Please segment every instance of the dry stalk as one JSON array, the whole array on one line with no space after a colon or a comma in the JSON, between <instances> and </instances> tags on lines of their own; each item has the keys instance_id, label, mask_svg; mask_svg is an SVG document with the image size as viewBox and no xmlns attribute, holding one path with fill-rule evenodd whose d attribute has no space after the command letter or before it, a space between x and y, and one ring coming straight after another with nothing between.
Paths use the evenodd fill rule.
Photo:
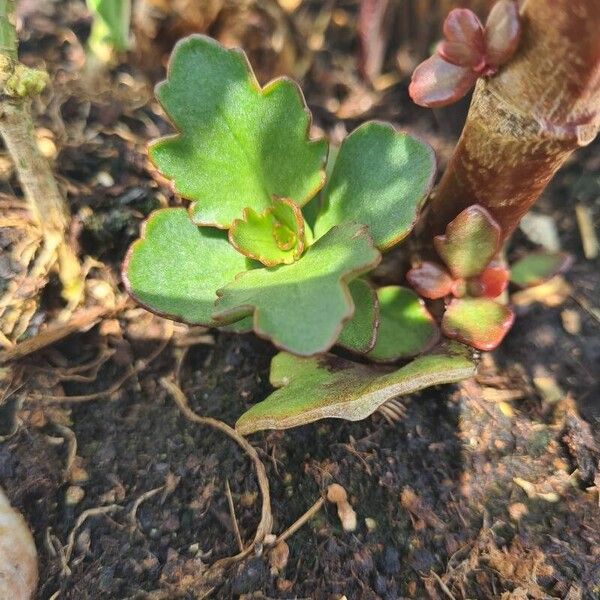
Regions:
<instances>
[{"instance_id":1,"label":"dry stalk","mask_svg":"<svg viewBox=\"0 0 600 600\"><path fill-rule=\"evenodd\" d=\"M31 99L42 91L49 79L46 73L26 66L18 62L17 47L15 0L0 0L0 133L13 159L31 216L43 233L43 243L34 267L34 275L43 276L58 262L64 297L72 302L77 302L83 292L81 269L76 255L66 242L65 235L69 220L69 211L48 162L41 153L37 145L33 120L31 114Z\"/></svg>"}]
</instances>

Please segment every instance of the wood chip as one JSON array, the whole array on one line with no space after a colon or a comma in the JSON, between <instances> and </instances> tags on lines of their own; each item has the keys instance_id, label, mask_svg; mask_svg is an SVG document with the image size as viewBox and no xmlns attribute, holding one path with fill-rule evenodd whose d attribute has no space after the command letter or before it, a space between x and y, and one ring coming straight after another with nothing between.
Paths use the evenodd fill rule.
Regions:
<instances>
[{"instance_id":1,"label":"wood chip","mask_svg":"<svg viewBox=\"0 0 600 600\"><path fill-rule=\"evenodd\" d=\"M575 208L577 221L582 242L583 250L585 257L589 260L596 258L599 252L599 244L592 217L589 208L581 204L577 204Z\"/></svg>"}]
</instances>

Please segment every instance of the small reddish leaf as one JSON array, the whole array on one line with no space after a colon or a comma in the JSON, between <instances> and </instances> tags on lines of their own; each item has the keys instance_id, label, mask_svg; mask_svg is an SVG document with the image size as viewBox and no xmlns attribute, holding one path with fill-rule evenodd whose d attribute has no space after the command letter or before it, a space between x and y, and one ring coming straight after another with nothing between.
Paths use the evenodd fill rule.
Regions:
<instances>
[{"instance_id":1,"label":"small reddish leaf","mask_svg":"<svg viewBox=\"0 0 600 600\"><path fill-rule=\"evenodd\" d=\"M419 65L413 73L411 83L409 87L409 94L412 100L418 105L431 108L452 104L464 96L475 83L477 76L470 68L457 66L449 63L440 56L436 54Z\"/></svg>"},{"instance_id":2,"label":"small reddish leaf","mask_svg":"<svg viewBox=\"0 0 600 600\"><path fill-rule=\"evenodd\" d=\"M454 280L446 270L441 266L431 262L426 261L414 268L407 273L406 278L412 287L422 298L435 299L441 298L451 293L454 284Z\"/></svg>"},{"instance_id":3,"label":"small reddish leaf","mask_svg":"<svg viewBox=\"0 0 600 600\"><path fill-rule=\"evenodd\" d=\"M493 7L488 17L485 28L485 57L487 63L496 67L506 63L512 57L518 46L521 33L521 25L517 3L513 0L500 0Z\"/></svg>"},{"instance_id":4,"label":"small reddish leaf","mask_svg":"<svg viewBox=\"0 0 600 600\"><path fill-rule=\"evenodd\" d=\"M524 257L511 266L511 273L510 277L511 281L520 287L526 288L542 284L546 282L555 276L567 270L572 265L572 257L568 254L561 252L554 253L548 252L535 252Z\"/></svg>"},{"instance_id":5,"label":"small reddish leaf","mask_svg":"<svg viewBox=\"0 0 600 600\"><path fill-rule=\"evenodd\" d=\"M492 350L498 346L514 322L514 313L510 308L487 298L463 298L453 300L449 305L442 320L442 331L446 336L460 341L480 350L487 351Z\"/></svg>"},{"instance_id":6,"label":"small reddish leaf","mask_svg":"<svg viewBox=\"0 0 600 600\"><path fill-rule=\"evenodd\" d=\"M447 225L445 235L439 235L434 238L434 245L438 253L455 277L460 278L474 277L483 271L497 252L499 247L501 231L500 227L489 213L479 205L472 205L463 210L458 216Z\"/></svg>"},{"instance_id":7,"label":"small reddish leaf","mask_svg":"<svg viewBox=\"0 0 600 600\"><path fill-rule=\"evenodd\" d=\"M484 271L476 278L469 282L469 293L473 296L481 296L489 298L496 298L506 289L510 276L510 272L502 262L498 261L492 261Z\"/></svg>"},{"instance_id":8,"label":"small reddish leaf","mask_svg":"<svg viewBox=\"0 0 600 600\"><path fill-rule=\"evenodd\" d=\"M445 20L443 29L445 38L438 48L439 54L448 62L454 65L478 69L482 67L485 60L484 29L477 16L471 10L458 8L451 11Z\"/></svg>"}]
</instances>

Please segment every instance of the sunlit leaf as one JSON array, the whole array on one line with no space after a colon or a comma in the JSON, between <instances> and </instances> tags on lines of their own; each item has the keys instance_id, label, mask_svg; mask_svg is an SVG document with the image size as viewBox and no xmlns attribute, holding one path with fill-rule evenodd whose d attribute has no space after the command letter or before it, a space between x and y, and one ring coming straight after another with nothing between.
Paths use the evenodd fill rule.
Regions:
<instances>
[{"instance_id":1,"label":"sunlit leaf","mask_svg":"<svg viewBox=\"0 0 600 600\"><path fill-rule=\"evenodd\" d=\"M369 122L354 130L342 143L330 177L322 193L322 205L315 224L315 237L319 237L337 224L350 220L367 225L377 247L382 250L389 248L405 238L411 231L420 210L432 186L436 167L434 152L429 145L406 134L397 132L391 125L377 122Z\"/></svg>"},{"instance_id":2,"label":"sunlit leaf","mask_svg":"<svg viewBox=\"0 0 600 600\"><path fill-rule=\"evenodd\" d=\"M191 213L196 223L228 228L234 219L241 218L244 208L250 207L259 212L268 209L274 196L289 198L301 206L314 196L323 184L326 142L309 140L307 136L310 120L301 92L293 81L283 78L273 81L261 90L243 52L236 50L228 50L209 38L202 36L191 36L178 43L171 57L167 80L158 86L156 94L178 130L178 135L160 139L149 148L150 157L165 176L173 180L177 191L186 198L195 200Z\"/></svg>"},{"instance_id":3,"label":"sunlit leaf","mask_svg":"<svg viewBox=\"0 0 600 600\"><path fill-rule=\"evenodd\" d=\"M182 208L169 208L156 211L149 217L142 230L140 239L131 246L124 264L123 279L130 294L141 304L153 312L187 322L214 325L212 314L217 297L216 290L224 286L239 273L247 269L249 261L229 244L226 233L212 228L199 228L191 220L186 210Z\"/></svg>"},{"instance_id":4,"label":"sunlit leaf","mask_svg":"<svg viewBox=\"0 0 600 600\"><path fill-rule=\"evenodd\" d=\"M437 251L455 277L472 277L479 274L487 266L499 249L501 231L499 226L490 214L482 207L478 205L472 205L465 209L453 220L447 226L445 235L436 236L433 241Z\"/></svg>"},{"instance_id":5,"label":"sunlit leaf","mask_svg":"<svg viewBox=\"0 0 600 600\"><path fill-rule=\"evenodd\" d=\"M412 100L418 105L431 108L445 106L453 103L464 97L475 84L477 76L471 68L454 65L446 61L439 54L435 54L418 66L413 73L409 89L409 94Z\"/></svg>"},{"instance_id":6,"label":"sunlit leaf","mask_svg":"<svg viewBox=\"0 0 600 600\"><path fill-rule=\"evenodd\" d=\"M507 62L512 56L516 50L520 41L521 27L518 4L515 0L499 0L492 8L488 17L485 28L485 53L487 62L495 66L499 66Z\"/></svg>"},{"instance_id":7,"label":"sunlit leaf","mask_svg":"<svg viewBox=\"0 0 600 600\"><path fill-rule=\"evenodd\" d=\"M444 268L437 264L427 261L425 261L407 272L406 278L412 287L421 297L432 299L437 299L448 295L452 292L454 281L448 272Z\"/></svg>"},{"instance_id":8,"label":"sunlit leaf","mask_svg":"<svg viewBox=\"0 0 600 600\"><path fill-rule=\"evenodd\" d=\"M438 52L448 62L458 66L474 68L482 67L485 59L484 52L484 30L477 16L470 9L458 8L452 10L445 19L443 29L445 38L438 48Z\"/></svg>"},{"instance_id":9,"label":"sunlit leaf","mask_svg":"<svg viewBox=\"0 0 600 600\"><path fill-rule=\"evenodd\" d=\"M366 353L374 347L379 321L379 306L376 293L370 285L364 280L359 278L352 281L349 286L355 308L353 316L345 325L337 341L338 344L346 348L359 353Z\"/></svg>"},{"instance_id":10,"label":"sunlit leaf","mask_svg":"<svg viewBox=\"0 0 600 600\"><path fill-rule=\"evenodd\" d=\"M498 346L513 324L514 314L510 308L491 299L485 298L460 298L452 301L447 308L442 321L442 330L445 335L481 350L488 351Z\"/></svg>"},{"instance_id":11,"label":"sunlit leaf","mask_svg":"<svg viewBox=\"0 0 600 600\"><path fill-rule=\"evenodd\" d=\"M511 281L517 285L524 288L542 284L559 274L564 272L572 265L572 259L571 255L561 252L537 252L526 255L511 266L510 275Z\"/></svg>"},{"instance_id":12,"label":"sunlit leaf","mask_svg":"<svg viewBox=\"0 0 600 600\"><path fill-rule=\"evenodd\" d=\"M256 269L242 273L230 284L218 291L219 298L213 317L224 324L254 314L254 329L257 334L272 340L276 346L300 355L310 355L328 350L336 341L342 329L343 323L353 315L354 307L347 283L375 266L380 261L380 254L374 246L366 226L348 222L335 227L313 244L297 262L270 269Z\"/></svg>"},{"instance_id":13,"label":"sunlit leaf","mask_svg":"<svg viewBox=\"0 0 600 600\"><path fill-rule=\"evenodd\" d=\"M265 400L253 406L236 422L236 428L243 436L264 429L286 429L330 417L354 421L364 419L389 400L398 396L412 393L430 386L454 382L470 377L475 373L475 364L469 356L464 354L445 354L422 356L400 369L390 372L345 360L329 354L310 358L300 358L284 352L274 357L271 367L271 382L274 387L280 387Z\"/></svg>"},{"instance_id":14,"label":"sunlit leaf","mask_svg":"<svg viewBox=\"0 0 600 600\"><path fill-rule=\"evenodd\" d=\"M229 240L236 249L246 256L262 263L267 266L275 266L279 264L290 264L300 257L305 247L305 235L304 220L300 207L288 199L276 199L270 208L259 214L251 208L245 208L242 219L234 220L229 231Z\"/></svg>"},{"instance_id":15,"label":"sunlit leaf","mask_svg":"<svg viewBox=\"0 0 600 600\"><path fill-rule=\"evenodd\" d=\"M433 318L426 308L423 301L410 289L398 286L387 286L377 290L380 314L380 321L377 338L374 348L368 353L368 357L373 360L383 362L388 362L417 355L431 348L439 340L439 329Z\"/></svg>"}]
</instances>

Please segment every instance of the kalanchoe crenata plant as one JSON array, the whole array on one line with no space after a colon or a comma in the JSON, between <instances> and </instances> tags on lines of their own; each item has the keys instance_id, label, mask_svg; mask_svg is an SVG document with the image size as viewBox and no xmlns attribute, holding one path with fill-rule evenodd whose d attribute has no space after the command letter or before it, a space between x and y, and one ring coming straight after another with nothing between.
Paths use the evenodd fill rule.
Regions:
<instances>
[{"instance_id":1,"label":"kalanchoe crenata plant","mask_svg":"<svg viewBox=\"0 0 600 600\"><path fill-rule=\"evenodd\" d=\"M152 213L127 255L122 274L130 294L148 309L177 320L240 332L253 331L283 351L272 360L271 383L277 390L238 419L237 429L244 434L267 428L287 428L327 417L361 420L398 395L469 377L475 372L474 349L487 350L497 347L515 319L502 294L510 279L519 286L536 285L567 267L565 255L532 255L517 262L511 275L499 256L506 233L487 209L473 203L444 225L446 230L433 239L439 261L423 260L407 273L408 288L399 272L397 284L377 288L370 277L385 252L401 243L412 231L433 185L436 164L430 146L381 122L368 122L354 130L328 157L327 141L309 139L310 115L297 84L283 77L260 87L242 51L225 49L205 36L192 36L177 44L170 61L167 80L158 86L156 94L177 130L175 135L157 140L148 150L159 171L173 182L176 193L191 202L189 208L166 208ZM463 17L451 20L442 49L444 56L469 57L469 68L487 76L514 51L512 11L503 0L478 38ZM356 361L334 354L339 347L358 357ZM428 309L443 309L440 324Z\"/></svg>"},{"instance_id":2,"label":"kalanchoe crenata plant","mask_svg":"<svg viewBox=\"0 0 600 600\"><path fill-rule=\"evenodd\" d=\"M173 181L176 192L193 203L187 208L170 208L154 211L145 224L140 238L131 246L123 268L125 285L136 300L154 312L182 321L243 332L252 330L284 351L273 360L272 383L281 389L240 419L239 427L245 434L266 427L288 427L328 416L350 419L363 418L393 397L431 385L458 380L475 372L471 354L459 345L438 345L441 331L422 300L412 289L396 285L375 289L367 276L380 262L382 254L405 239L412 230L435 179L435 157L430 146L384 123L369 122L351 132L327 163L327 142L309 139L310 115L297 85L284 77L260 88L242 51L225 49L209 38L194 35L178 44L171 58L167 80L158 86L157 94L178 132L151 145L149 155L159 170ZM336 345L376 363L391 363L426 354L402 367L372 367L327 354Z\"/></svg>"},{"instance_id":3,"label":"kalanchoe crenata plant","mask_svg":"<svg viewBox=\"0 0 600 600\"><path fill-rule=\"evenodd\" d=\"M408 92L415 103L428 107L436 107L448 105L462 98L472 88L479 77L489 77L495 75L500 67L511 58L518 46L521 29L517 0L500 0L493 6L484 27L473 10L458 8L451 11L444 22L443 28L444 38L437 47L435 54L424 62L414 72Z\"/></svg>"}]
</instances>

